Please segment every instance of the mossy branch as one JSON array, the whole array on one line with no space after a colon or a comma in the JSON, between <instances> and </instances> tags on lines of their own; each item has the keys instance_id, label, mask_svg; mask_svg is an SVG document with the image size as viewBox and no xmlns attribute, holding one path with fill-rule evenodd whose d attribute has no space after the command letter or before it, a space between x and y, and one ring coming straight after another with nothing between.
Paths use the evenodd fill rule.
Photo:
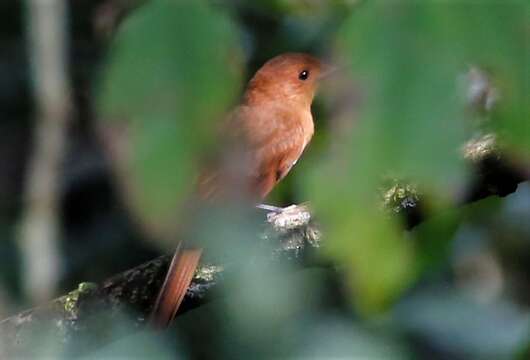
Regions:
<instances>
[{"instance_id":1,"label":"mossy branch","mask_svg":"<svg viewBox=\"0 0 530 360\"><path fill-rule=\"evenodd\" d=\"M81 283L77 289L42 306L22 312L0 322L0 358L33 354L31 349L38 349L44 332L47 343L52 342L62 347L73 347L77 353L99 347L109 340L108 336L97 337L98 332L123 319L123 313L133 314L131 326L125 331L132 332L144 326L148 318L172 258L168 255L160 257L110 278L101 284ZM516 190L517 184L528 179L528 174L508 162L499 152L492 137L488 135L466 144L463 151L465 158L472 163L475 170L475 178L468 191L459 202L464 203L473 201L492 195L504 196ZM259 241L279 241L270 256L271 261L299 261L307 256L309 250L319 247L322 237L306 205L291 206L281 213L267 215L269 226L259 237ZM214 298L226 272L225 265L202 263L197 270L178 315L208 302ZM422 196L413 185L393 180L382 192L382 204L389 212L403 214L408 218L418 209ZM409 221L409 225L422 221L423 217L414 217L414 223Z\"/></svg>"},{"instance_id":2,"label":"mossy branch","mask_svg":"<svg viewBox=\"0 0 530 360\"><path fill-rule=\"evenodd\" d=\"M80 283L77 289L42 306L22 312L0 322L0 358L37 355L40 347L34 345L41 343L44 336L48 345L76 347L76 353L102 346L99 339L93 335L102 329L111 328L113 323L123 320L124 313L132 313L130 331L140 328L146 323L171 261L171 255L165 255L110 278L98 285L93 283ZM306 248L318 247L321 235L311 220L311 216L305 206L293 206L283 213L270 215L268 219L270 226L260 237L261 241L277 240L278 244L271 255L271 261L299 261L306 253ZM212 298L213 291L222 281L225 270L223 265L215 264L201 263L196 273L178 314L180 314L207 302Z\"/></svg>"}]
</instances>

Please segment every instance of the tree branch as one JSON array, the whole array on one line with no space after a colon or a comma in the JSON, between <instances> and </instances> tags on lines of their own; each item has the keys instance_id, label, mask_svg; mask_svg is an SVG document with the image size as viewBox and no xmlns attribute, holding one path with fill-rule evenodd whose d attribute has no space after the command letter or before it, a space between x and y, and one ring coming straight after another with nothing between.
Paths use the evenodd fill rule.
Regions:
<instances>
[{"instance_id":1,"label":"tree branch","mask_svg":"<svg viewBox=\"0 0 530 360\"><path fill-rule=\"evenodd\" d=\"M171 261L171 256L165 255L110 278L99 285L92 283L80 283L77 289L42 306L22 312L0 322L0 358L9 358L15 356L27 355L43 335L43 329L47 338L60 344L92 338L93 343L86 343L80 346L88 349L101 345L93 335L99 328L105 328L121 318L125 312L134 312L133 323L130 332L144 325L149 316ZM318 247L321 235L313 223L306 206L290 206L287 211L269 216L268 221L271 226L262 235L260 241L270 241L277 240L278 244L270 256L271 261L300 261L306 253L307 248ZM213 290L222 282L225 266L216 264L200 263L180 310L179 315L205 303L212 299Z\"/></svg>"},{"instance_id":2,"label":"tree branch","mask_svg":"<svg viewBox=\"0 0 530 360\"><path fill-rule=\"evenodd\" d=\"M81 283L77 289L43 306L28 310L0 322L0 358L23 354L25 349L32 348L37 336L42 336L42 329L46 330L47 338L58 342L61 346L88 338L92 341L76 348L94 349L110 339L95 339L93 334L119 320L123 313L133 311L133 323L127 331L132 332L145 324L166 274L171 257L168 255L160 257L110 278L99 285L91 283ZM290 261L299 262L306 257L311 250L321 245L321 233L313 221L307 205L298 205L286 208L282 213L269 213L266 220L270 226L261 235L259 241L278 241L270 256L270 261ZM516 190L517 184L528 179L528 174L516 167L511 166L499 152L489 135L467 144L464 150L464 157L474 165L477 178L471 187L472 196L467 196L463 202L469 202L492 195L504 196ZM210 301L215 295L231 265L202 263L196 273L177 316ZM392 212L408 214L411 208L415 208L421 197L411 185L395 185L383 193L384 206ZM479 192L474 189L489 189ZM234 271L238 270L232 265Z\"/></svg>"}]
</instances>

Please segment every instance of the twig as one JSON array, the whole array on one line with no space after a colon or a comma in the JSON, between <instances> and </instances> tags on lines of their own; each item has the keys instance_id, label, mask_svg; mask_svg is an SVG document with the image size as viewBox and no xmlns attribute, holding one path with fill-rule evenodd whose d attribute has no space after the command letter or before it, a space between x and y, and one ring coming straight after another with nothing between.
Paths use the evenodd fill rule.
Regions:
<instances>
[{"instance_id":1,"label":"twig","mask_svg":"<svg viewBox=\"0 0 530 360\"><path fill-rule=\"evenodd\" d=\"M25 208L20 224L19 243L24 260L23 282L26 292L33 303L38 303L51 298L54 292L61 262L57 247L59 237L59 220L57 212L58 198L59 171L64 152L65 134L70 108L70 99L66 68L65 30L66 4L64 0L28 0L29 51L32 62L33 86L37 112L35 125L33 153L28 165L26 177Z\"/></svg>"}]
</instances>

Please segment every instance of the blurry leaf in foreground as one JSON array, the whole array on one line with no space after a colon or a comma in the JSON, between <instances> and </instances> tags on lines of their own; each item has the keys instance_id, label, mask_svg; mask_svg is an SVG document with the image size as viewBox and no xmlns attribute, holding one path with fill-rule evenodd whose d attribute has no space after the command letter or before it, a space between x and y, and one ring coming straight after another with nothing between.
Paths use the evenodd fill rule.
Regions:
<instances>
[{"instance_id":1,"label":"blurry leaf in foreground","mask_svg":"<svg viewBox=\"0 0 530 360\"><path fill-rule=\"evenodd\" d=\"M446 267L449 260L453 237L458 229L462 212L450 209L440 214L435 215L412 230L411 236L417 248L417 264L419 272L429 274L434 273L438 273L441 269Z\"/></svg>"},{"instance_id":2,"label":"blurry leaf in foreground","mask_svg":"<svg viewBox=\"0 0 530 360\"><path fill-rule=\"evenodd\" d=\"M524 346L527 338L530 321L530 315L510 303L501 301L490 304L477 303L470 298L455 292L450 292L445 288L425 291L408 299L396 308L396 320L401 327L418 338L427 342L429 346L437 350L449 351L452 356L470 358L510 358Z\"/></svg>"},{"instance_id":3,"label":"blurry leaf in foreground","mask_svg":"<svg viewBox=\"0 0 530 360\"><path fill-rule=\"evenodd\" d=\"M375 1L362 4L345 23L339 35L338 50L348 65L353 81L360 90L362 100L358 123L347 136L336 134L336 139L345 138L342 143L336 142L331 162L328 158L313 169L313 176L308 177L306 191L315 204L326 227L329 253L345 266L351 282L354 303L363 311L381 310L412 282L416 270L428 268L429 264L418 264L410 242L397 222L381 214L377 193L384 176L391 174L419 183L427 196L445 205L463 184L467 174L460 152L471 115L466 111L464 99L459 97L458 80L460 75L467 72L470 64L486 67L507 80L500 88L501 97L520 93L516 76L509 75L524 69L514 45L522 35L521 15L516 14L519 2L507 2L504 8L500 2L456 3L393 1ZM454 219L438 223L439 231L449 237L454 228ZM350 122L354 114L345 114L339 121ZM510 109L521 108L508 100L505 105ZM506 16L499 21L499 12ZM420 262L436 260L421 258ZM512 20L516 26L510 27Z\"/></svg>"},{"instance_id":4,"label":"blurry leaf in foreground","mask_svg":"<svg viewBox=\"0 0 530 360\"><path fill-rule=\"evenodd\" d=\"M493 113L492 120L492 126L498 132L501 142L514 150L524 152L528 160L530 156L530 45L530 4L523 0L508 0L503 2L495 1L485 1L478 3L464 3L453 7L459 10L460 20L452 22L451 32L454 42L458 40L466 61L477 64L488 70L499 93L498 106Z\"/></svg>"},{"instance_id":5,"label":"blurry leaf in foreground","mask_svg":"<svg viewBox=\"0 0 530 360\"><path fill-rule=\"evenodd\" d=\"M173 219L177 205L191 185L196 166L195 161L198 154L208 143L213 130L226 112L237 93L240 77L238 64L240 52L237 46L237 31L226 14L214 10L201 1L184 1L154 0L141 7L128 18L117 35L103 81L100 102L105 117L115 121L103 124L102 128L119 128L119 135L126 137L124 149L120 149L122 157L112 154L128 191L127 195L135 210L149 225L165 225Z\"/></svg>"},{"instance_id":6,"label":"blurry leaf in foreground","mask_svg":"<svg viewBox=\"0 0 530 360\"><path fill-rule=\"evenodd\" d=\"M347 11L357 6L360 1L358 0L336 0L332 1L296 0L259 0L253 2L252 6L275 12L284 15L312 15L316 14L321 15L327 12L342 12Z\"/></svg>"},{"instance_id":7,"label":"blurry leaf in foreground","mask_svg":"<svg viewBox=\"0 0 530 360\"><path fill-rule=\"evenodd\" d=\"M406 348L397 342L380 334L373 334L348 322L343 319L331 318L317 318L314 324L306 326L308 330L305 335L303 346L300 346L297 357L305 359L322 359L326 358L357 359L410 359L411 354L406 351Z\"/></svg>"},{"instance_id":8,"label":"blurry leaf in foreground","mask_svg":"<svg viewBox=\"0 0 530 360\"><path fill-rule=\"evenodd\" d=\"M117 358L148 359L175 359L175 351L171 351L169 346L165 345L161 340L162 338L161 334L151 333L144 331L123 338L115 341L99 350L92 353L84 358L89 359L113 359ZM180 356L177 358L185 358L184 356Z\"/></svg>"},{"instance_id":9,"label":"blurry leaf in foreground","mask_svg":"<svg viewBox=\"0 0 530 360\"><path fill-rule=\"evenodd\" d=\"M272 269L268 263L257 260L251 264L242 266L235 277L228 284L226 306L223 310L224 325L222 330L224 334L230 334L232 344L225 348L228 358L254 358L259 355L265 358L281 358L292 349L294 337L300 333L298 326L316 307L320 294L318 273L303 271L294 275L288 273L290 267L277 263Z\"/></svg>"},{"instance_id":10,"label":"blurry leaf in foreground","mask_svg":"<svg viewBox=\"0 0 530 360\"><path fill-rule=\"evenodd\" d=\"M361 181L356 182L356 177L341 166L340 159L333 159L312 172L306 190L316 205L323 224L326 241L325 250L345 268L352 290L352 300L361 312L370 313L384 310L409 283L413 279L415 269L412 243L403 238L398 222L377 207L376 187L371 187ZM356 176L364 177L362 173Z\"/></svg>"},{"instance_id":11,"label":"blurry leaf in foreground","mask_svg":"<svg viewBox=\"0 0 530 360\"><path fill-rule=\"evenodd\" d=\"M440 190L448 190L463 177L462 164L458 150L464 138L464 116L462 104L457 95L457 79L460 71L465 70L464 64L457 62L459 48L451 45L454 39L447 37L447 24L442 23L443 17L440 7L434 3L386 2L378 1L366 6L347 22L341 35L340 46L350 64L352 73L365 95L366 101L362 106L360 125L353 136L355 140L352 151L356 166L371 168L374 175L390 171L405 175Z\"/></svg>"}]
</instances>

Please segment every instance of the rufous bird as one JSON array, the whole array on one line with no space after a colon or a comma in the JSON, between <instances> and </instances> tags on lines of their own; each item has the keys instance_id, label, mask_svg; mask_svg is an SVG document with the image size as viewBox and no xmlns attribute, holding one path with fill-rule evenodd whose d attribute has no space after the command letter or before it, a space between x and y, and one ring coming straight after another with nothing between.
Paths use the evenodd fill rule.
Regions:
<instances>
[{"instance_id":1,"label":"rufous bird","mask_svg":"<svg viewBox=\"0 0 530 360\"><path fill-rule=\"evenodd\" d=\"M298 160L313 136L314 126L311 107L319 81L326 72L323 63L313 56L302 53L286 53L275 57L265 63L250 80L243 96L241 104L229 115L221 131L222 153L205 167L198 180L196 195L202 200L215 202L220 198L238 196L250 199L257 204L269 194L276 184L285 177ZM200 260L203 249L191 248L179 243L152 313L152 321L156 327L165 327L170 323L184 298Z\"/></svg>"}]
</instances>

